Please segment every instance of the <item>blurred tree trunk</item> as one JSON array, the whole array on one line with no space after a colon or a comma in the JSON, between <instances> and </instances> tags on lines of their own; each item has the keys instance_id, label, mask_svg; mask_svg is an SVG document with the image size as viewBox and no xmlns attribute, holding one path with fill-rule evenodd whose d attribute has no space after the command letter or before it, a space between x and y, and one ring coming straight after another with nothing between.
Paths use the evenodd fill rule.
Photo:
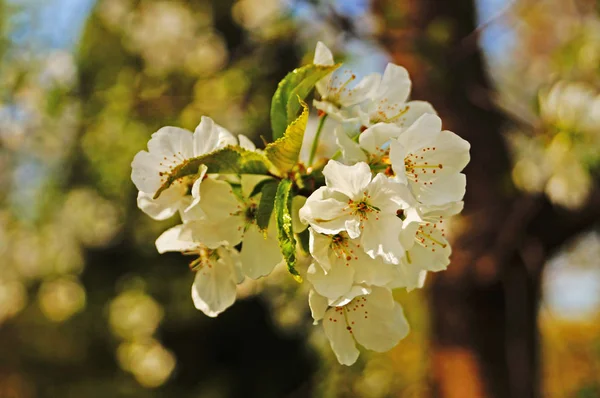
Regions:
<instances>
[{"instance_id":1,"label":"blurred tree trunk","mask_svg":"<svg viewBox=\"0 0 600 398\"><path fill-rule=\"evenodd\" d=\"M490 96L490 86L485 75L475 29L475 5L472 0L448 0L402 1L384 0L376 4L386 24L380 39L391 53L395 62L407 67L413 78L413 98L429 100L439 112L447 129L453 130L471 143L471 162L466 171L468 184L464 220L455 242L451 266L447 272L434 275L430 278L432 323L432 362L435 397L531 397L539 395L538 349L536 319L543 252L535 249L535 241L522 246L521 234L539 203L533 198L514 199L509 181L509 162L501 131L504 117L494 109ZM531 245L530 253L520 252Z\"/></svg>"},{"instance_id":2,"label":"blurred tree trunk","mask_svg":"<svg viewBox=\"0 0 600 398\"><path fill-rule=\"evenodd\" d=\"M463 222L457 225L451 265L447 272L432 275L429 282L432 323L432 343L433 395L441 397L537 397L541 396L540 381L539 334L537 323L541 276L546 259L567 240L592 226L600 217L600 195L596 190L587 206L574 214L555 208L543 197L529 196L516 192L510 180L510 166L507 149L502 136L504 117L493 105L493 91L486 76L479 47L475 19L475 0L375 0L375 9L383 23L380 41L388 49L396 63L407 67L413 79L413 98L431 101L440 114L446 128L456 132L471 143L471 162L465 171L468 183Z\"/></svg>"}]
</instances>

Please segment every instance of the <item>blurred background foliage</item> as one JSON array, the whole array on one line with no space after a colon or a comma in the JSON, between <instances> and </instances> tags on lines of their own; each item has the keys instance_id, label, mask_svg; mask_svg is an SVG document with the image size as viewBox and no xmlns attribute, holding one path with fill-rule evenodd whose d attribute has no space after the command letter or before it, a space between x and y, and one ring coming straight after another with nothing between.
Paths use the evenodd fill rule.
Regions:
<instances>
[{"instance_id":1,"label":"blurred background foliage","mask_svg":"<svg viewBox=\"0 0 600 398\"><path fill-rule=\"evenodd\" d=\"M478 390L446 391L440 379L474 377L459 350L450 363L435 354L440 340L435 328L436 301L429 298L437 284L415 293L397 292L413 332L390 353L364 355L353 368L338 365L320 328L312 326L304 289L281 270L266 280L244 282L239 288L239 302L215 320L194 310L190 297L191 274L181 254L157 255L153 241L170 223L151 220L135 207L135 188L130 180L130 161L160 126L173 125L192 129L205 114L235 133L251 136L256 143L269 136L269 105L278 81L293 68L310 61L316 40L325 42L358 73L381 72L390 59L407 66L414 79L417 96L443 108L432 93L453 86L447 78L455 72L443 60L448 52L461 62L481 49L492 87L465 86L456 91L457 99L503 117L489 117L489 126L503 133L512 162L495 181L507 195L549 199L559 219L596 204L600 145L600 26L595 2L570 0L486 0L457 2L467 18L478 13L477 29L455 25L461 20L435 15L420 27L421 11L435 1L349 0L0 0L0 325L0 397L376 397L479 396ZM600 396L600 240L597 217L582 228L571 231L543 256L539 310L539 368L544 397ZM456 235L479 239L468 212L454 227ZM469 114L456 115L449 127L462 134L460 121L468 126ZM477 132L480 142L487 143L486 129ZM469 176L470 189L478 190L478 180ZM486 393L502 397L489 386Z\"/></svg>"}]
</instances>

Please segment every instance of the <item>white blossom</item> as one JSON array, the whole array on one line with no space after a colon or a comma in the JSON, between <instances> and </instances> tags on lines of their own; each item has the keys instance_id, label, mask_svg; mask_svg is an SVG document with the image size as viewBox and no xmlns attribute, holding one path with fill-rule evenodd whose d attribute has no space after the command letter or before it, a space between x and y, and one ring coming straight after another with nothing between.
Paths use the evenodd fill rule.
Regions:
<instances>
[{"instance_id":1,"label":"white blossom","mask_svg":"<svg viewBox=\"0 0 600 398\"><path fill-rule=\"evenodd\" d=\"M320 295L333 299L344 295L355 285L362 284L372 286L385 286L394 280L396 273L395 268L399 265L387 263L380 257L372 258L365 253L358 239L351 239L346 232L341 232L335 235L326 235L317 233L311 227L310 232L310 252L315 261L310 266L307 273L307 278L314 288Z\"/></svg>"},{"instance_id":2,"label":"white blossom","mask_svg":"<svg viewBox=\"0 0 600 398\"><path fill-rule=\"evenodd\" d=\"M409 326L401 307L393 298L391 291L387 288L355 286L348 294L335 301L331 301L312 290L309 294L309 303L313 318L317 321L322 320L325 333L338 360L342 364L349 366L356 362L359 352L356 346L357 343L368 349L378 352L384 352L389 350L408 334Z\"/></svg>"},{"instance_id":3,"label":"white blossom","mask_svg":"<svg viewBox=\"0 0 600 398\"><path fill-rule=\"evenodd\" d=\"M406 228L401 239L411 239L413 244L404 241L403 245L408 248L405 255L401 260L399 265L393 268L395 273L393 281L387 286L391 288L404 287L410 290L423 286L427 272L438 272L446 269L450 263L451 246L446 238L448 219L462 211L463 202L456 202L441 206L418 206L419 217Z\"/></svg>"},{"instance_id":4,"label":"white blossom","mask_svg":"<svg viewBox=\"0 0 600 398\"><path fill-rule=\"evenodd\" d=\"M190 265L196 273L191 292L193 302L196 308L211 317L215 317L233 304L236 298L236 285L244 281L244 276L241 270L241 262L239 253L233 248L222 246L211 249L200 243L195 241L182 224L164 232L156 241L156 247L160 254L169 251L175 251L198 256Z\"/></svg>"},{"instance_id":5,"label":"white blossom","mask_svg":"<svg viewBox=\"0 0 600 398\"><path fill-rule=\"evenodd\" d=\"M595 88L583 82L575 82L559 81L548 90L542 91L539 96L540 111L540 115L544 123L552 126L557 129L570 131L575 133L595 135L597 143L600 138L600 96Z\"/></svg>"},{"instance_id":6,"label":"white blossom","mask_svg":"<svg viewBox=\"0 0 600 398\"><path fill-rule=\"evenodd\" d=\"M408 184L415 197L419 202L430 205L441 205L462 200L466 186L466 179L464 174L460 173L470 160L469 151L470 147L469 143L450 131L441 131L441 120L437 115L425 114L395 140L390 143L390 159L392 167L398 181Z\"/></svg>"},{"instance_id":7,"label":"white blossom","mask_svg":"<svg viewBox=\"0 0 600 398\"><path fill-rule=\"evenodd\" d=\"M172 127L162 128L152 135L146 151L138 152L132 163L132 179L138 190L138 207L154 219L163 220L178 213L182 223L164 232L155 242L159 253L172 251L194 256L189 268L196 272L191 294L195 307L214 318L235 302L237 285L247 277L256 279L269 275L278 264L286 264L293 276L304 275L310 289L309 304L315 324L322 320L325 333L340 363L351 366L359 356L357 344L378 352L388 351L407 335L409 328L401 306L393 300L392 288L421 288L428 273L447 269L452 251L446 237L447 219L461 211L466 182L462 171L469 161L469 144L450 131L442 131L441 121L429 103L409 100L411 81L405 68L389 63L382 75L374 73L360 80L350 71L334 71L316 83L317 99L313 102L321 118L314 135L304 134L306 118L297 119L299 128L287 129L284 137L261 151L245 136L236 136L204 116L194 132ZM319 149L319 137L324 134L341 149L326 163L313 160ZM318 42L313 61L316 66L334 66L333 54L323 43ZM326 73L334 68L313 67L306 69L310 73ZM559 190L564 182L549 181L545 188ZM238 170L265 171L263 175L238 174ZM299 153L308 149L309 165L305 166ZM302 248L305 255L307 243L310 259L292 251Z\"/></svg>"},{"instance_id":8,"label":"white blossom","mask_svg":"<svg viewBox=\"0 0 600 398\"><path fill-rule=\"evenodd\" d=\"M377 87L380 77L378 74L372 74L365 77L358 83L354 83L357 78L355 74L347 70L336 71L322 79L316 84L316 89L320 96L320 100L315 100L313 103L318 110L340 121L348 120L351 116L348 112L352 106L359 104L367 99ZM331 52L322 42L317 42L313 64L318 65L330 66L335 64Z\"/></svg>"},{"instance_id":9,"label":"white blossom","mask_svg":"<svg viewBox=\"0 0 600 398\"><path fill-rule=\"evenodd\" d=\"M343 159L346 163L361 162L365 162L375 169L385 170L389 164L390 140L399 137L403 130L394 124L386 123L378 123L363 131L357 136L351 137L339 126L335 131L336 141L342 153Z\"/></svg>"},{"instance_id":10,"label":"white blossom","mask_svg":"<svg viewBox=\"0 0 600 398\"><path fill-rule=\"evenodd\" d=\"M326 185L317 189L307 200L300 212L300 220L309 224L315 232L334 236L344 230L352 240L360 237L360 243L367 254L373 258L380 256L387 262L398 263L404 251L397 238L403 226L403 221L396 216L399 210L411 207L412 197L404 185L393 181L382 174L377 174L373 179L369 166L363 162L348 167L336 161L330 160L323 170Z\"/></svg>"},{"instance_id":11,"label":"white blossom","mask_svg":"<svg viewBox=\"0 0 600 398\"><path fill-rule=\"evenodd\" d=\"M408 127L424 114L437 114L429 102L421 101L408 101L411 89L411 81L406 68L390 63L386 67L382 77L378 81L378 85L376 89L371 91L372 95L357 109L361 124L365 127L369 127L378 123L390 123L402 128Z\"/></svg>"},{"instance_id":12,"label":"white blossom","mask_svg":"<svg viewBox=\"0 0 600 398\"><path fill-rule=\"evenodd\" d=\"M165 219L171 217L179 210L183 210L183 199L191 185L196 181L202 181L206 168L201 169L195 179L190 177L176 180L158 199L152 199L155 193L167 179L170 173L190 159L199 156L209 153L229 145L236 145L238 142L232 134L208 117L202 117L201 122L193 133L184 129L173 127L164 127L153 134L148 144L148 151L139 151L132 163L132 180L140 192L138 196L138 207L155 219Z\"/></svg>"},{"instance_id":13,"label":"white blossom","mask_svg":"<svg viewBox=\"0 0 600 398\"><path fill-rule=\"evenodd\" d=\"M268 275L278 263L282 262L282 257L276 237L274 219L272 218L266 233L259 229L256 220L256 214L261 194L249 197L253 184L246 184L246 179L256 180L251 176L242 176L242 189L236 196L229 182L208 178L202 183L198 192L202 199L198 201L197 205L190 207L183 217L185 228L191 232L194 241L203 242L208 248L215 248L223 245L234 246L242 242L241 257L244 274L254 279Z\"/></svg>"}]
</instances>

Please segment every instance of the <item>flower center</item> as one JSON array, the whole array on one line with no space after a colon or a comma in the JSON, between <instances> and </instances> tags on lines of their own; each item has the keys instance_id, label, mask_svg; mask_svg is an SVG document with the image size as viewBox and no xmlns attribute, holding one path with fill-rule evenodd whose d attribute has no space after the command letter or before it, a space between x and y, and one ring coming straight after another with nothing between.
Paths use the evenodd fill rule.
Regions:
<instances>
[{"instance_id":1,"label":"flower center","mask_svg":"<svg viewBox=\"0 0 600 398\"><path fill-rule=\"evenodd\" d=\"M386 145L386 148L382 148L378 147L376 149L377 152L369 154L368 163L372 171L376 173L383 172L386 176L391 177L395 176L395 172L393 170L391 166L391 162L389 156L389 146Z\"/></svg>"},{"instance_id":2,"label":"flower center","mask_svg":"<svg viewBox=\"0 0 600 398\"><path fill-rule=\"evenodd\" d=\"M426 174L436 174L438 170L443 170L443 163L431 164L423 159L436 151L435 147L422 148L422 150L416 154L410 153L404 159L406 174L408 178L416 183L419 183L419 177L425 177ZM432 185L433 181L424 181L424 185Z\"/></svg>"},{"instance_id":3,"label":"flower center","mask_svg":"<svg viewBox=\"0 0 600 398\"><path fill-rule=\"evenodd\" d=\"M250 203L246 208L244 214L246 222L246 223L251 224L256 220L257 211L257 207L256 203Z\"/></svg>"},{"instance_id":4,"label":"flower center","mask_svg":"<svg viewBox=\"0 0 600 398\"><path fill-rule=\"evenodd\" d=\"M213 264L217 262L220 257L216 249L210 249L202 245L198 247L198 249L187 252L184 252L184 254L189 255L198 255L198 257L192 261L189 265L190 269L195 272L199 270L204 267L212 268Z\"/></svg>"},{"instance_id":5,"label":"flower center","mask_svg":"<svg viewBox=\"0 0 600 398\"><path fill-rule=\"evenodd\" d=\"M334 75L330 80L327 89L327 94L322 98L323 100L331 103L339 108L341 107L340 98L341 94L346 91L349 91L347 87L350 83L356 79L356 75L351 74L346 80L342 82L340 78ZM350 92L349 95L353 95Z\"/></svg>"},{"instance_id":6,"label":"flower center","mask_svg":"<svg viewBox=\"0 0 600 398\"><path fill-rule=\"evenodd\" d=\"M389 123L394 123L401 119L408 111L410 107L408 105L398 109L401 106L397 105L388 105L388 99L386 98L381 101L376 110L372 115L370 120L371 124L374 124L382 122Z\"/></svg>"},{"instance_id":7,"label":"flower center","mask_svg":"<svg viewBox=\"0 0 600 398\"><path fill-rule=\"evenodd\" d=\"M358 216L360 221L364 221L368 220L371 213L374 213L377 221L379 218L378 216L381 209L369 203L371 197L366 191L362 194L364 195L362 199L358 201L354 201L351 199L349 199L348 204L348 209L350 210L350 214L354 216Z\"/></svg>"},{"instance_id":8,"label":"flower center","mask_svg":"<svg viewBox=\"0 0 600 398\"><path fill-rule=\"evenodd\" d=\"M348 234L342 232L331 237L330 249L331 249L337 258L343 260L346 266L350 266L350 261L354 260L358 260L358 258L355 254L354 250L350 247Z\"/></svg>"},{"instance_id":9,"label":"flower center","mask_svg":"<svg viewBox=\"0 0 600 398\"><path fill-rule=\"evenodd\" d=\"M436 247L446 248L447 244L437 239L433 236L436 229L438 229L437 223L425 222L420 225L416 233L415 238L418 243L425 248L427 248L434 252L436 251ZM439 231L442 232L442 236L445 236L443 228Z\"/></svg>"}]
</instances>

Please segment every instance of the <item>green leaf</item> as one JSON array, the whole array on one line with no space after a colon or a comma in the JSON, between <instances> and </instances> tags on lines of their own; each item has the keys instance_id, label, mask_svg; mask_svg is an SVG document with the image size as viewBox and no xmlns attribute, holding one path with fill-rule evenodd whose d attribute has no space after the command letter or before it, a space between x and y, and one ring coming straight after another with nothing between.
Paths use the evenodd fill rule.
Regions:
<instances>
[{"instance_id":1,"label":"green leaf","mask_svg":"<svg viewBox=\"0 0 600 398\"><path fill-rule=\"evenodd\" d=\"M263 184L261 190L260 188L261 198L257 209L256 218L257 224L260 230L263 231L267 229L274 208L277 189L278 185L278 181L269 179Z\"/></svg>"},{"instance_id":2,"label":"green leaf","mask_svg":"<svg viewBox=\"0 0 600 398\"><path fill-rule=\"evenodd\" d=\"M249 197L251 198L260 193L265 185L268 184L276 182L277 181L271 178L265 178L255 185L254 187L248 196Z\"/></svg>"},{"instance_id":3,"label":"green leaf","mask_svg":"<svg viewBox=\"0 0 600 398\"><path fill-rule=\"evenodd\" d=\"M298 162L300 152L303 140L305 130L308 120L308 106L304 102L300 100L303 110L300 116L289 125L286 130L284 136L267 145L265 152L266 156L269 160L280 172L285 173L289 172Z\"/></svg>"},{"instance_id":4,"label":"green leaf","mask_svg":"<svg viewBox=\"0 0 600 398\"><path fill-rule=\"evenodd\" d=\"M288 125L295 120L301 105L297 102L297 98L304 100L315 86L317 82L337 68L342 64L338 64L329 66L310 64L296 69L288 74L279 84L277 89L273 97L271 107L271 115L272 135L274 141L283 136Z\"/></svg>"},{"instance_id":5,"label":"green leaf","mask_svg":"<svg viewBox=\"0 0 600 398\"><path fill-rule=\"evenodd\" d=\"M296 260L296 242L294 236L292 225L292 217L290 212L291 204L291 197L290 193L292 186L292 181L288 179L284 179L278 184L275 200L275 204L274 208L276 216L276 223L278 235L278 239L281 252L287 265L289 271L297 282L302 282L302 278L295 268Z\"/></svg>"},{"instance_id":6,"label":"green leaf","mask_svg":"<svg viewBox=\"0 0 600 398\"><path fill-rule=\"evenodd\" d=\"M268 175L272 166L268 160L263 154L256 152L247 150L237 146L229 146L204 155L186 160L172 170L163 184L154 195L154 199L158 198L162 192L168 188L178 179L197 174L200 165L204 164L208 168L207 173L240 174L261 174Z\"/></svg>"}]
</instances>

